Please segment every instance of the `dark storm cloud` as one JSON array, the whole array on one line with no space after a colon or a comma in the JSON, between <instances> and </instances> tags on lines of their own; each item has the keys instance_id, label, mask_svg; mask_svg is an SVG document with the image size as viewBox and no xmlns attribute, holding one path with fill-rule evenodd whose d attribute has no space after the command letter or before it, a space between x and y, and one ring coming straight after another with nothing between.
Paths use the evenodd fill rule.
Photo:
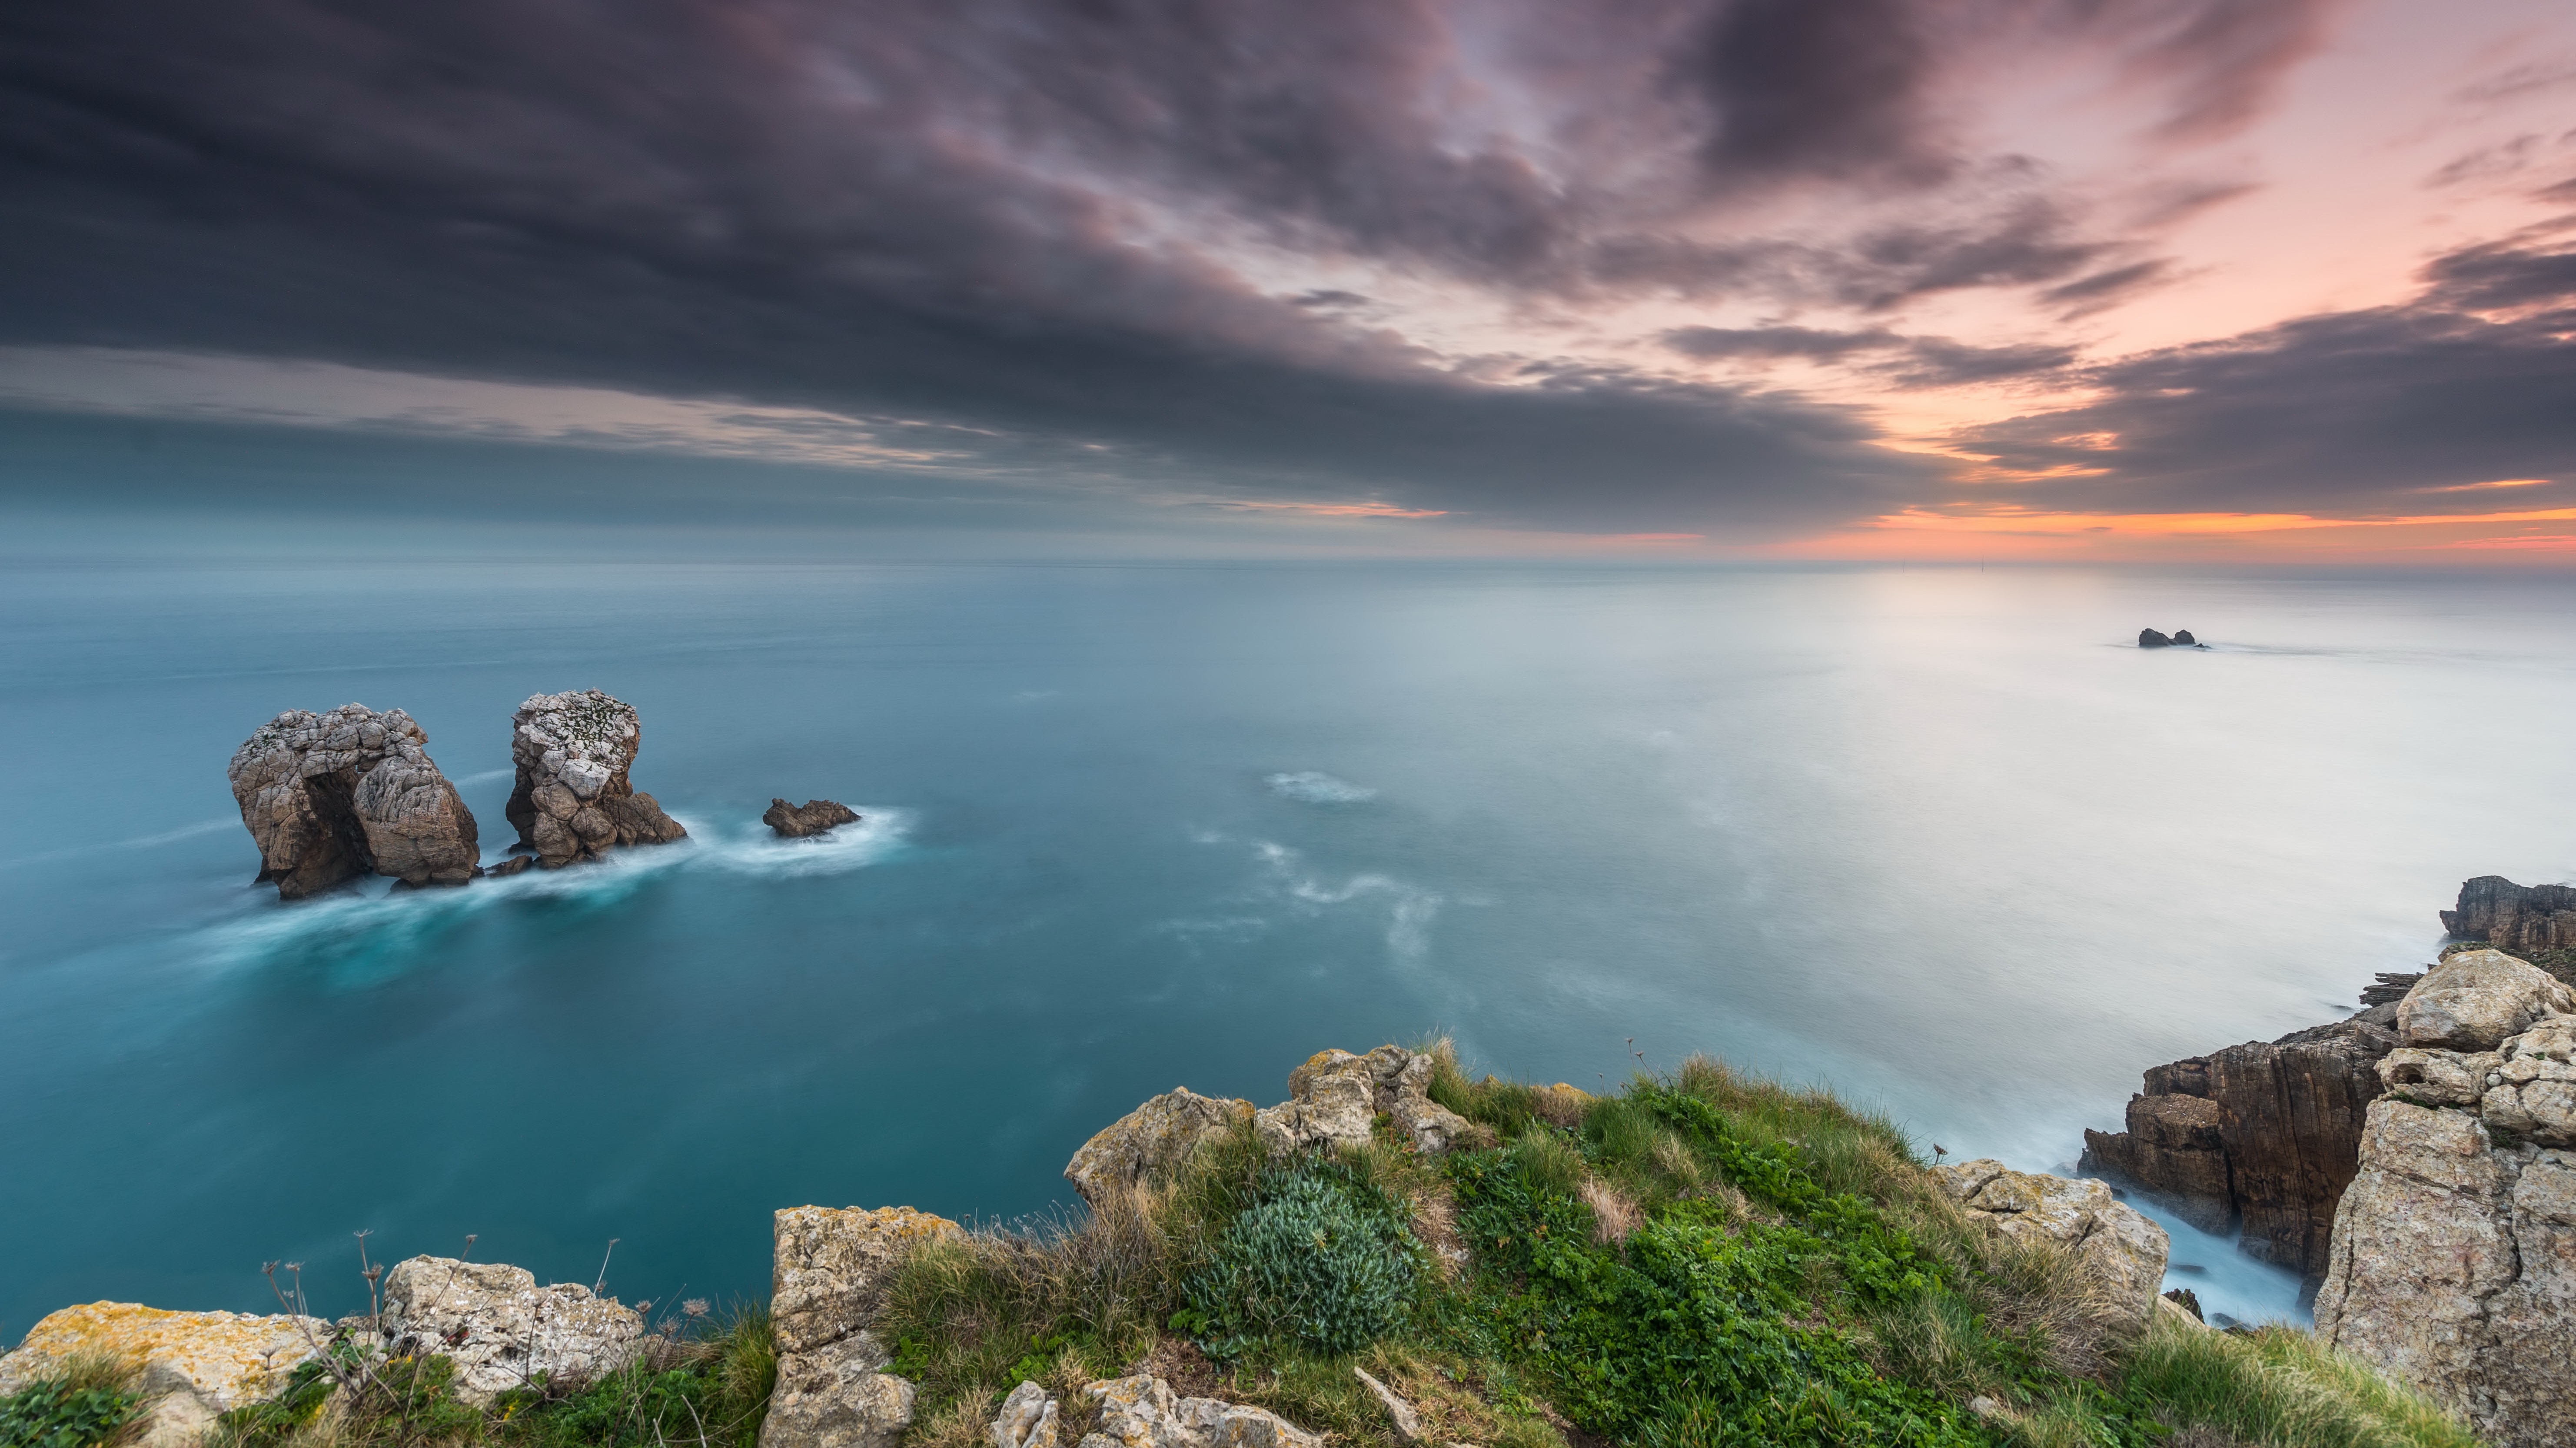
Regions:
<instances>
[{"instance_id":1,"label":"dark storm cloud","mask_svg":"<svg viewBox=\"0 0 2576 1448\"><path fill-rule=\"evenodd\" d=\"M2032 0L1956 8L1905 0L1607 0L1580 13L1508 0L1470 9L1434 0L885 0L859 7L804 0L465 0L431 7L101 0L0 10L0 342L206 349L911 416L989 429L997 452L1049 457L1093 447L1137 479L1342 496L1355 490L1495 521L1643 529L1725 518L1774 529L1864 509L1923 476L1849 415L1784 399L1595 371L1496 381L1369 328L1378 312L1346 292L1274 297L1216 258L1237 241L1367 260L1433 280L1564 302L1622 290L1777 296L1881 309L1960 288L2083 287L2132 253L2084 231L2029 178L1954 151L1937 98L2032 11ZM2319 6L2300 0L2157 7L2042 3L2056 31L2101 46L2207 128L2249 112ZM1849 186L1899 196L1955 181L1970 190L1844 239L1706 241L1705 208L1732 186ZM2001 362L1915 349L1879 363L1919 380ZM1466 83L1469 52L1509 70L1502 93Z\"/></svg>"},{"instance_id":2,"label":"dark storm cloud","mask_svg":"<svg viewBox=\"0 0 2576 1448\"><path fill-rule=\"evenodd\" d=\"M1970 430L1958 439L1962 450L2020 468L2102 469L2095 495L2079 504L2123 511L2435 511L2420 490L2507 478L2576 479L2576 252L2486 246L2444 256L2427 268L2428 291L2412 305L2315 316L2224 342L2147 353L2090 372L2085 378L2109 394L2097 404ZM2440 509L2475 512L2510 505L2487 494L2450 497Z\"/></svg>"}]
</instances>

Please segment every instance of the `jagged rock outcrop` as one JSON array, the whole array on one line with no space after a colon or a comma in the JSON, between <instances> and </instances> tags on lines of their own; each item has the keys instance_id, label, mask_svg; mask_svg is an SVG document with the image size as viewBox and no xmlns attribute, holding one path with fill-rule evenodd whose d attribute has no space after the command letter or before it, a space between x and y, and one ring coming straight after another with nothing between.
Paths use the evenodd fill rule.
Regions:
<instances>
[{"instance_id":1,"label":"jagged rock outcrop","mask_svg":"<svg viewBox=\"0 0 2576 1448\"><path fill-rule=\"evenodd\" d=\"M798 838L824 833L840 825L857 822L862 818L858 813L835 801L810 799L801 807L791 806L785 798L773 798L771 805L761 818L779 837Z\"/></svg>"},{"instance_id":2,"label":"jagged rock outcrop","mask_svg":"<svg viewBox=\"0 0 2576 1448\"><path fill-rule=\"evenodd\" d=\"M641 1314L575 1283L539 1287L530 1271L512 1266L420 1255L396 1264L384 1277L382 1313L373 1325L378 1344L390 1357L432 1352L454 1361L457 1395L470 1402L483 1402L542 1373L557 1382L582 1382L619 1370L634 1359L645 1331Z\"/></svg>"},{"instance_id":3,"label":"jagged rock outcrop","mask_svg":"<svg viewBox=\"0 0 2576 1448\"><path fill-rule=\"evenodd\" d=\"M2115 1198L2104 1183L2013 1171L1991 1158L1932 1168L1931 1177L1947 1196L2012 1239L2052 1243L2073 1253L2085 1274L2100 1291L2111 1326L2123 1332L2141 1331L2155 1313L2169 1251L2169 1238L2163 1229Z\"/></svg>"},{"instance_id":4,"label":"jagged rock outcrop","mask_svg":"<svg viewBox=\"0 0 2576 1448\"><path fill-rule=\"evenodd\" d=\"M2123 1133L2086 1132L2082 1170L2113 1177L2150 1195L2199 1228L2218 1233L2237 1227L2243 1251L2318 1281L2326 1270L2336 1204L2354 1174L2364 1111L2382 1089L2377 1063L2398 1045L2396 1034L2358 1017L2152 1068L2145 1073L2144 1092L2131 1098Z\"/></svg>"},{"instance_id":5,"label":"jagged rock outcrop","mask_svg":"<svg viewBox=\"0 0 2576 1448\"><path fill-rule=\"evenodd\" d=\"M2455 909L2441 912L2442 924L2455 939L2481 941L2531 963L2572 984L2576 984L2576 887L2557 883L2524 887L2497 875L2464 881Z\"/></svg>"},{"instance_id":6,"label":"jagged rock outcrop","mask_svg":"<svg viewBox=\"0 0 2576 1448\"><path fill-rule=\"evenodd\" d=\"M1418 1151L1437 1155L1479 1135L1479 1128L1428 1098L1432 1057L1386 1044L1363 1056L1332 1048L1316 1054L1291 1072L1289 1101L1256 1110L1248 1100L1204 1097L1183 1087L1151 1099L1094 1136L1077 1151L1063 1173L1087 1201L1098 1207L1107 1193L1147 1181L1165 1179L1203 1143L1248 1120L1270 1150L1283 1153L1366 1143L1376 1116L1386 1115L1394 1129Z\"/></svg>"},{"instance_id":7,"label":"jagged rock outcrop","mask_svg":"<svg viewBox=\"0 0 2576 1448\"><path fill-rule=\"evenodd\" d=\"M190 1448L222 1413L275 1395L298 1365L315 1356L331 1339L332 1325L317 1318L161 1310L137 1304L100 1302L58 1310L39 1321L16 1350L0 1357L0 1397L63 1371L69 1359L100 1356L139 1364L143 1415L133 1448Z\"/></svg>"},{"instance_id":8,"label":"jagged rock outcrop","mask_svg":"<svg viewBox=\"0 0 2576 1448\"><path fill-rule=\"evenodd\" d=\"M759 1435L759 1448L893 1448L911 1424L916 1396L915 1384L884 1371L892 1356L869 1329L884 1305L884 1294L907 1258L923 1245L960 1234L955 1222L906 1207L832 1209L809 1206L775 1213L772 1315L779 1357L777 1384Z\"/></svg>"},{"instance_id":9,"label":"jagged rock outcrop","mask_svg":"<svg viewBox=\"0 0 2576 1448\"><path fill-rule=\"evenodd\" d=\"M2329 1272L2316 1304L2317 1331L2332 1345L2368 1358L2466 1415L2484 1437L2509 1448L2576 1443L2576 1284L2576 1029L2576 1002L2563 982L2494 950L2453 955L2425 975L2398 1008L2403 1045L2383 1062L2389 1093L2371 1104L2358 1152L2359 1170L2336 1212Z\"/></svg>"},{"instance_id":10,"label":"jagged rock outcrop","mask_svg":"<svg viewBox=\"0 0 2576 1448\"><path fill-rule=\"evenodd\" d=\"M651 795L634 792L628 773L640 749L640 722L635 708L596 689L530 697L515 713L511 744L517 780L505 810L520 834L519 845L533 852L541 866L551 869L599 856L612 848L642 843L667 843L685 837L686 831L662 810Z\"/></svg>"},{"instance_id":11,"label":"jagged rock outcrop","mask_svg":"<svg viewBox=\"0 0 2576 1448\"><path fill-rule=\"evenodd\" d=\"M1299 1429L1276 1414L1263 1409L1206 1398L1176 1398L1166 1382L1149 1374L1089 1382L1082 1391L1100 1405L1099 1428L1082 1438L1079 1448L1322 1448L1324 1437Z\"/></svg>"},{"instance_id":12,"label":"jagged rock outcrop","mask_svg":"<svg viewBox=\"0 0 2576 1448\"><path fill-rule=\"evenodd\" d=\"M282 712L243 743L229 762L228 777L244 822L262 851L258 882L276 882L282 899L298 899L371 873L393 876L410 886L463 884L477 873L479 849L475 820L426 752L426 733L402 710L377 712L354 702L318 715L301 709Z\"/></svg>"}]
</instances>

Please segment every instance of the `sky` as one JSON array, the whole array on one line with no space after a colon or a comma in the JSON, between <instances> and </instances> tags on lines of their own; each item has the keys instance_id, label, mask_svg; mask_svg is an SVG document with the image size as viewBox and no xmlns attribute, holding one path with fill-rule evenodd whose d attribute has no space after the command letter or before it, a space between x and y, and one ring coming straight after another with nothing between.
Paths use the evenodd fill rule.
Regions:
<instances>
[{"instance_id":1,"label":"sky","mask_svg":"<svg viewBox=\"0 0 2576 1448\"><path fill-rule=\"evenodd\" d=\"M1364 0L455 0L440 4L91 0L0 7L0 507L17 518L261 535L320 512L406 527L781 531L962 549L1803 559L2309 561L2487 567L2576 562L2576 12L2559 0Z\"/></svg>"}]
</instances>

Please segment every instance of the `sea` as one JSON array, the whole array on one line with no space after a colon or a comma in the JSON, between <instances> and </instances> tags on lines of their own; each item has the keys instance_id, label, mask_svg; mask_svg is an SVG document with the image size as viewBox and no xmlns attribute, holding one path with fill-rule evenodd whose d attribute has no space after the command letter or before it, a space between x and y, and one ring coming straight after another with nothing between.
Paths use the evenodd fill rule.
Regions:
<instances>
[{"instance_id":1,"label":"sea","mask_svg":"<svg viewBox=\"0 0 2576 1448\"><path fill-rule=\"evenodd\" d=\"M2576 581L2554 576L2265 577L2035 568L1707 568L1498 563L835 563L397 558L360 564L164 559L22 563L0 580L0 1342L62 1305L109 1298L183 1309L276 1310L268 1264L326 1314L364 1306L360 1258L472 1254L656 1303L765 1294L774 1209L900 1203L971 1221L1064 1220L1073 1150L1143 1098L1178 1087L1270 1103L1310 1052L1448 1037L1472 1069L1599 1090L1705 1053L1884 1112L1928 1153L2071 1171L2086 1127L2115 1128L2146 1066L2346 1016L2375 972L2421 968L2462 879L2576 874ZM502 857L512 710L530 694L594 686L642 711L636 782L688 826L688 841L448 891L393 893L384 879L294 904L265 887L224 777L232 750L276 712L358 703L410 711ZM2237 1319L2301 1319L2297 1281L2174 1222L2174 1282ZM865 817L824 839L774 840L758 819L773 797L840 799ZM2207 650L2139 650L2142 626L2195 631Z\"/></svg>"}]
</instances>

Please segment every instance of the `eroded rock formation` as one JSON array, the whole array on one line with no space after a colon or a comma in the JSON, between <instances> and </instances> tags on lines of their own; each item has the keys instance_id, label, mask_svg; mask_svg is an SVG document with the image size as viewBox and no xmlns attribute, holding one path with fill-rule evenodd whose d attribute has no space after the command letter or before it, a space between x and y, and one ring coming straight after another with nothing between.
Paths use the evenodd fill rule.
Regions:
<instances>
[{"instance_id":1,"label":"eroded rock formation","mask_svg":"<svg viewBox=\"0 0 2576 1448\"><path fill-rule=\"evenodd\" d=\"M2576 984L2576 886L2557 884L2522 886L2498 875L2464 881L2454 910L2440 912L2443 925L2453 937L2467 941L2480 941L2531 963L2572 984Z\"/></svg>"},{"instance_id":2,"label":"eroded rock formation","mask_svg":"<svg viewBox=\"0 0 2576 1448\"><path fill-rule=\"evenodd\" d=\"M635 708L597 689L530 697L514 715L512 750L517 779L506 809L507 818L520 834L519 845L533 852L540 866L551 869L598 856L615 847L644 843L665 843L685 837L686 831L665 813L651 795L634 791L628 773L640 749L640 723Z\"/></svg>"},{"instance_id":3,"label":"eroded rock formation","mask_svg":"<svg viewBox=\"0 0 2576 1448\"><path fill-rule=\"evenodd\" d=\"M0 1358L0 1397L63 1371L71 1359L103 1357L142 1364L138 1388L145 1404L138 1435L127 1448L186 1448L197 1443L222 1413L270 1397L283 1388L295 1368L318 1353L331 1338L332 1325L317 1318L162 1310L131 1303L98 1302L56 1311L39 1321L17 1349Z\"/></svg>"},{"instance_id":4,"label":"eroded rock formation","mask_svg":"<svg viewBox=\"0 0 2576 1448\"><path fill-rule=\"evenodd\" d=\"M1169 1175L1203 1143L1247 1120L1273 1152L1291 1152L1367 1142L1375 1116L1386 1115L1397 1132L1421 1153L1440 1154L1477 1135L1479 1128L1428 1098L1431 1057L1384 1044L1364 1056L1332 1048L1315 1054L1290 1074L1288 1101L1258 1110L1247 1100L1204 1097L1184 1087L1151 1099L1094 1136L1073 1156L1063 1175L1096 1207L1108 1192Z\"/></svg>"},{"instance_id":5,"label":"eroded rock formation","mask_svg":"<svg viewBox=\"0 0 2576 1448\"><path fill-rule=\"evenodd\" d=\"M2382 1089L2376 1063L2398 1044L2394 1033L2358 1017L2152 1068L2145 1073L2144 1092L2131 1098L2123 1133L2086 1132L2082 1169L2117 1178L2146 1192L2204 1231L2239 1230L2241 1248L2251 1255L2320 1281L2325 1271L2336 1205L2354 1173L2364 1110Z\"/></svg>"},{"instance_id":6,"label":"eroded rock formation","mask_svg":"<svg viewBox=\"0 0 2576 1448\"><path fill-rule=\"evenodd\" d=\"M1092 1381L1082 1391L1099 1404L1099 1427L1082 1439L1078 1448L1322 1448L1324 1437L1300 1429L1269 1410L1207 1398L1177 1398L1162 1378L1141 1374L1129 1377Z\"/></svg>"},{"instance_id":7,"label":"eroded rock formation","mask_svg":"<svg viewBox=\"0 0 2576 1448\"><path fill-rule=\"evenodd\" d=\"M482 1402L503 1391L524 1386L537 1374L565 1383L588 1381L626 1366L639 1350L645 1327L639 1312L573 1283L539 1287L530 1271L512 1266L421 1255L396 1264L385 1276L383 1311L374 1328L389 1357L434 1352L453 1359L457 1394L468 1402Z\"/></svg>"},{"instance_id":8,"label":"eroded rock formation","mask_svg":"<svg viewBox=\"0 0 2576 1448\"><path fill-rule=\"evenodd\" d=\"M858 822L862 818L857 812L835 801L810 799L801 807L791 806L785 798L773 798L772 804L761 818L779 837L798 838L824 833L843 824Z\"/></svg>"},{"instance_id":9,"label":"eroded rock formation","mask_svg":"<svg viewBox=\"0 0 2576 1448\"><path fill-rule=\"evenodd\" d=\"M773 1317L778 1355L777 1384L759 1435L760 1448L892 1448L912 1423L916 1385L884 1371L892 1356L870 1329L883 1307L885 1292L909 1255L928 1243L955 1236L962 1230L946 1219L904 1207L831 1209L811 1206L778 1211L774 1216Z\"/></svg>"},{"instance_id":10,"label":"eroded rock formation","mask_svg":"<svg viewBox=\"0 0 2576 1448\"><path fill-rule=\"evenodd\" d=\"M2467 1415L2483 1437L2511 1448L2576 1443L2576 1293L2576 1017L2576 994L2543 971L2492 950L2453 955L2425 975L2398 1007L2401 1046L2383 1062L2389 1093L2371 1104L2358 1150L2359 1171L2336 1212L2327 1280L2316 1302L2317 1330L2329 1343L2372 1360Z\"/></svg>"},{"instance_id":11,"label":"eroded rock formation","mask_svg":"<svg viewBox=\"0 0 2576 1448\"><path fill-rule=\"evenodd\" d=\"M2102 1182L2017 1172L1990 1158L1932 1168L1932 1177L1947 1196L2012 1239L2050 1243L2073 1252L2085 1275L2100 1288L2114 1327L2127 1333L2142 1330L2156 1311L2170 1246L2166 1231L2115 1198Z\"/></svg>"},{"instance_id":12,"label":"eroded rock formation","mask_svg":"<svg viewBox=\"0 0 2576 1448\"><path fill-rule=\"evenodd\" d=\"M410 887L463 884L478 872L479 848L475 820L426 752L426 733L401 709L379 713L355 702L320 714L298 709L282 713L247 739L231 759L227 774L243 819L262 852L259 882L275 881L282 899L298 899L370 873L394 876Z\"/></svg>"}]
</instances>

